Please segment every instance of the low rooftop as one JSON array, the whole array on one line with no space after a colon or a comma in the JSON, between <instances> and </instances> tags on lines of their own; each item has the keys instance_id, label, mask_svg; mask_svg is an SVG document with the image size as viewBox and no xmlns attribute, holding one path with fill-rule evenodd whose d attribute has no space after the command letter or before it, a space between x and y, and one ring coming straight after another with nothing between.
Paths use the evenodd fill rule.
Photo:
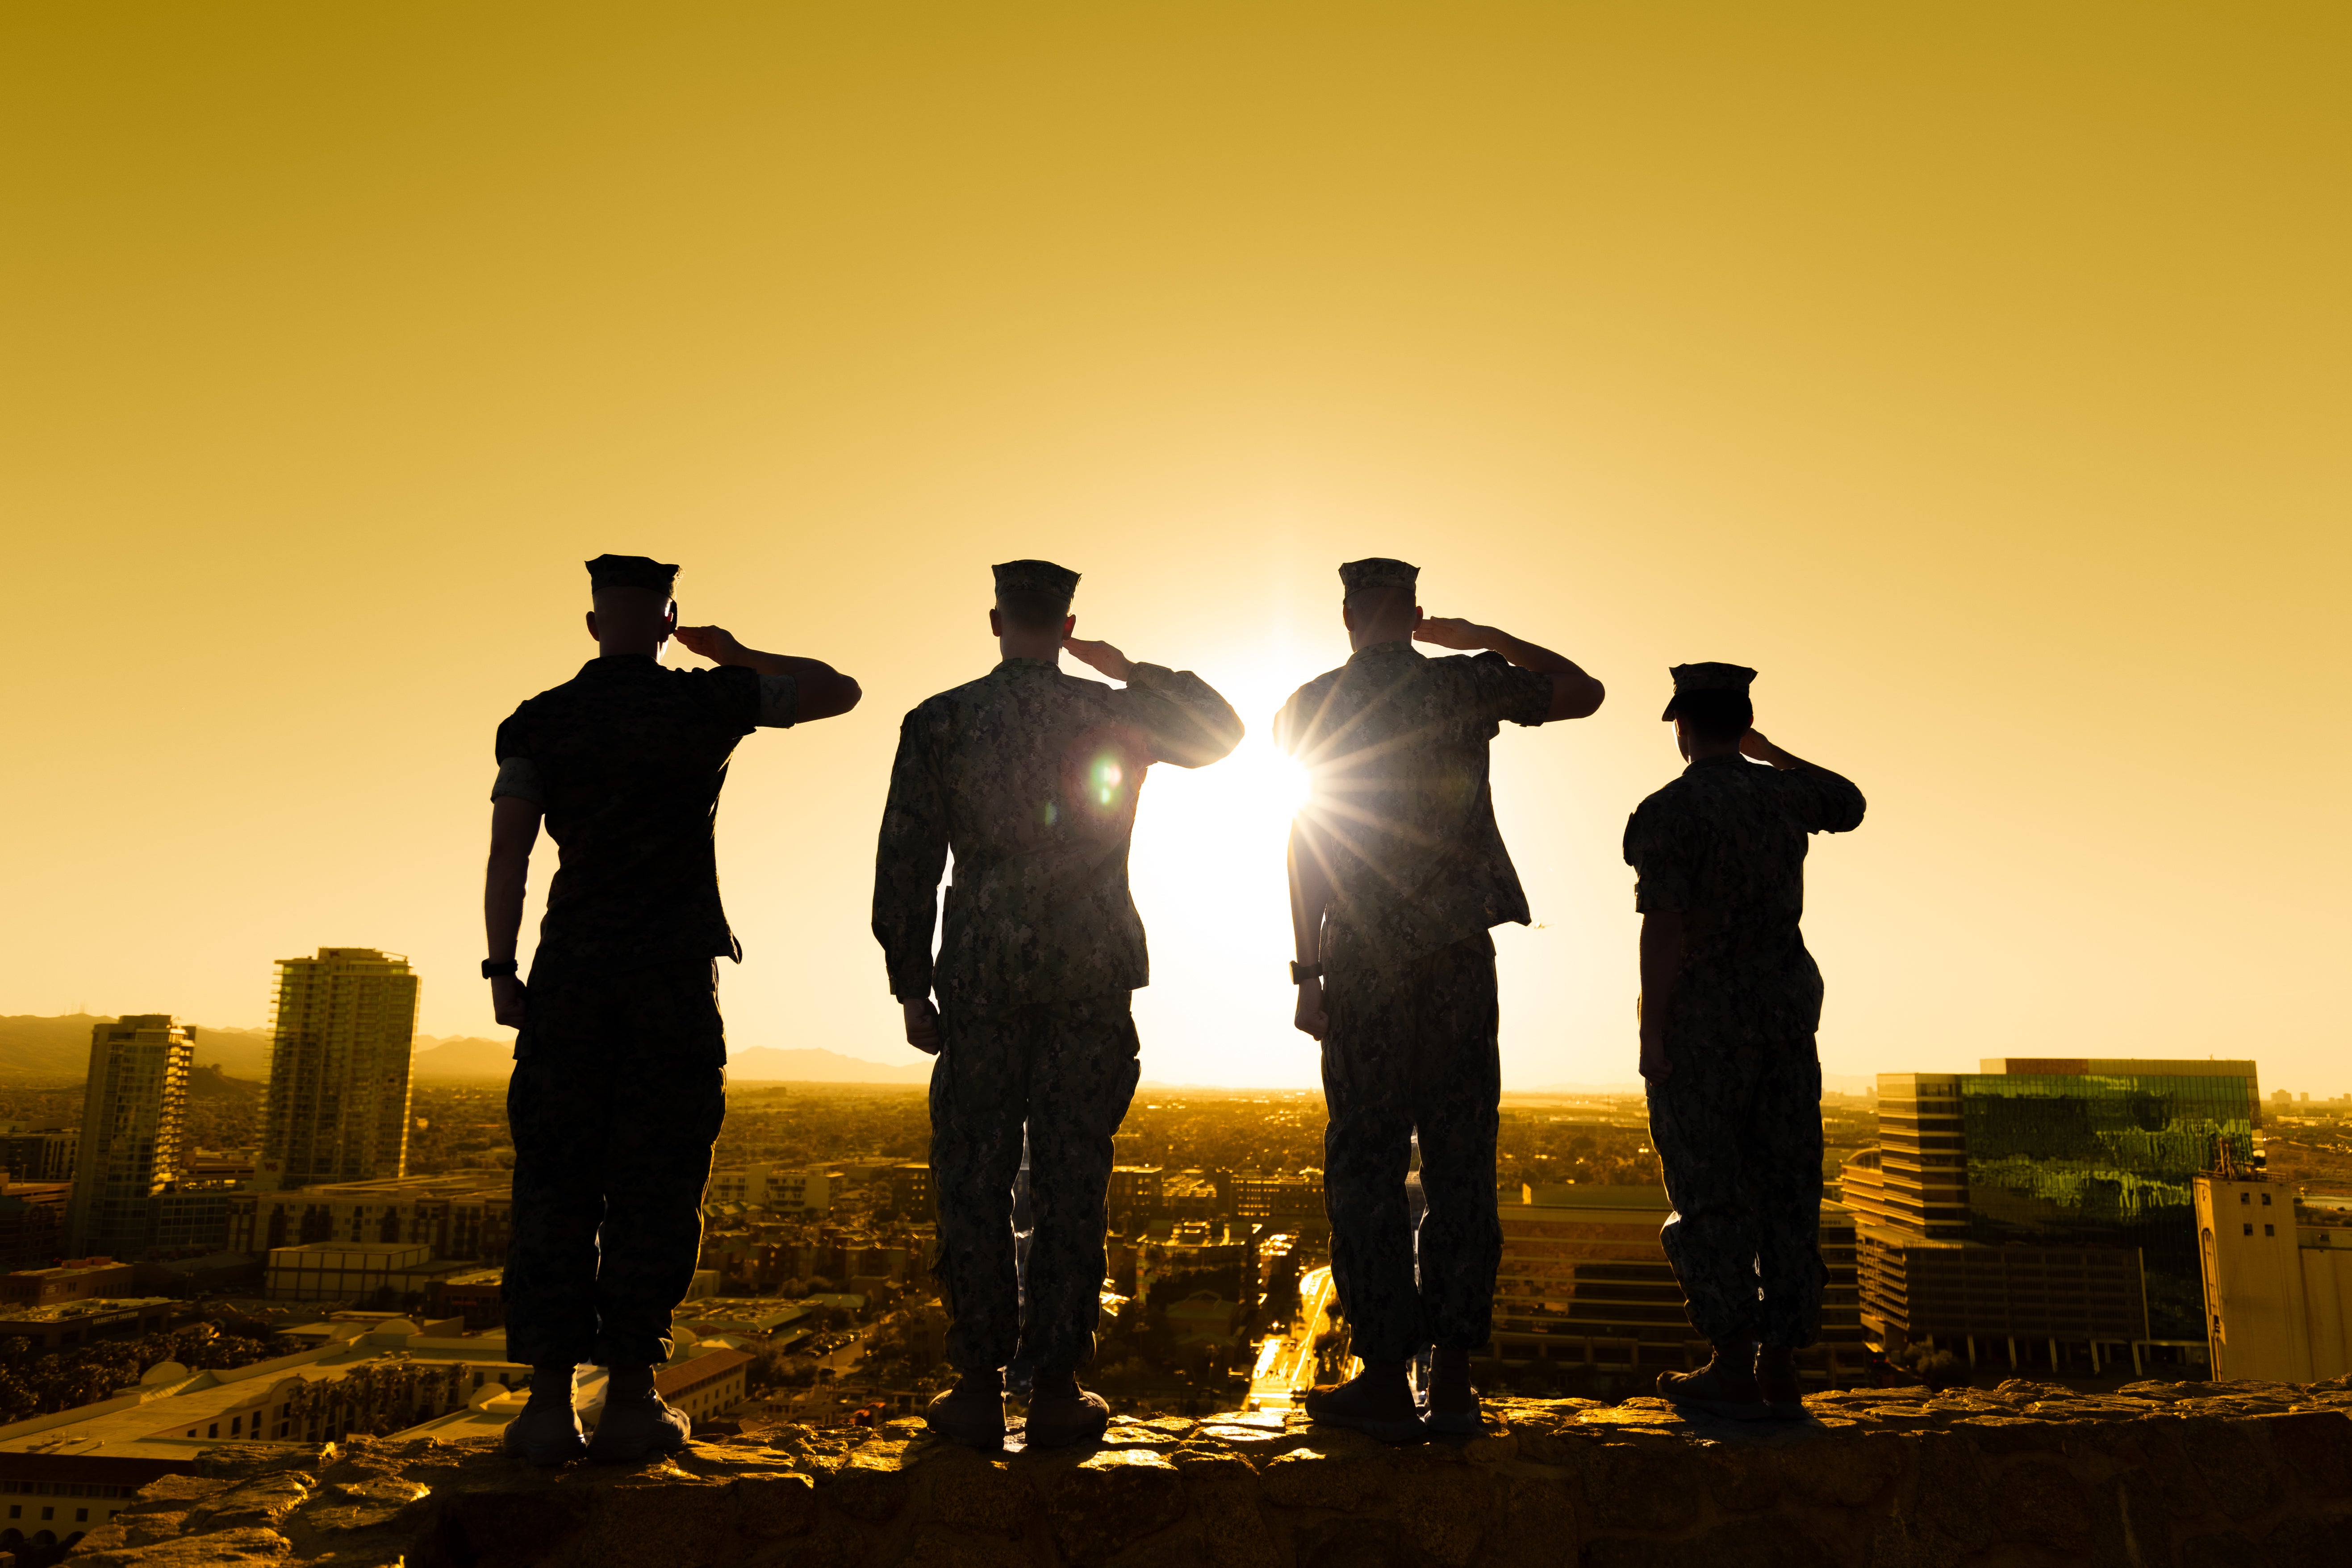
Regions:
<instances>
[{"instance_id":1,"label":"low rooftop","mask_svg":"<svg viewBox=\"0 0 2352 1568\"><path fill-rule=\"evenodd\" d=\"M173 1302L177 1299L166 1297L137 1298L86 1298L44 1306L36 1306L0 1300L0 1323L53 1323L96 1316L136 1311Z\"/></svg>"}]
</instances>

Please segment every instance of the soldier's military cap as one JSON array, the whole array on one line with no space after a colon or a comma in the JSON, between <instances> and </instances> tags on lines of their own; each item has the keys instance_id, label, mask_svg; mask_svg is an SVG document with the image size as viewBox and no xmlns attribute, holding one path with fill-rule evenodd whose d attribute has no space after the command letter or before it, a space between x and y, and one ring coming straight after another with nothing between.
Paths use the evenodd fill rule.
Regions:
<instances>
[{"instance_id":1,"label":"soldier's military cap","mask_svg":"<svg viewBox=\"0 0 2352 1568\"><path fill-rule=\"evenodd\" d=\"M635 588L667 594L672 593L675 578L680 568L676 563L661 563L645 556L604 553L584 563L592 581L592 592L614 588Z\"/></svg>"},{"instance_id":2,"label":"soldier's military cap","mask_svg":"<svg viewBox=\"0 0 2352 1568\"><path fill-rule=\"evenodd\" d=\"M1045 560L1025 559L995 564L992 568L995 590L1000 596L1010 595L1030 596L1066 606L1074 595L1081 574Z\"/></svg>"},{"instance_id":3,"label":"soldier's military cap","mask_svg":"<svg viewBox=\"0 0 2352 1568\"><path fill-rule=\"evenodd\" d=\"M1672 667L1670 671L1674 683L1675 699L1668 703L1661 720L1670 720L1675 717L1677 702L1682 697L1701 692L1722 691L1746 696L1758 673L1755 669L1722 662L1705 662Z\"/></svg>"},{"instance_id":4,"label":"soldier's military cap","mask_svg":"<svg viewBox=\"0 0 2352 1568\"><path fill-rule=\"evenodd\" d=\"M1417 588L1418 566L1398 560L1376 557L1343 563L1339 569L1346 595L1378 588L1402 588L1410 591Z\"/></svg>"}]
</instances>

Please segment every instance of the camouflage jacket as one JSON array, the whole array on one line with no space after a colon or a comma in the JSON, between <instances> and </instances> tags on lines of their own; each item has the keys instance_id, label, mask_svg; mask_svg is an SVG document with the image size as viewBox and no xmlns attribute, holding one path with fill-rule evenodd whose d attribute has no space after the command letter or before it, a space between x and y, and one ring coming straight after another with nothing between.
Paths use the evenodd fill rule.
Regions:
<instances>
[{"instance_id":1,"label":"camouflage jacket","mask_svg":"<svg viewBox=\"0 0 2352 1568\"><path fill-rule=\"evenodd\" d=\"M1299 820L1307 852L1318 855L1329 871L1333 894L1322 937L1322 961L1333 973L1405 963L1506 922L1527 923L1527 900L1495 820L1488 778L1488 746L1505 719L1527 727L1543 723L1551 700L1551 678L1513 666L1496 653L1430 658L1402 640L1361 648L1342 667L1300 687L1276 719L1275 741L1307 766L1311 782L1309 803Z\"/></svg>"},{"instance_id":2,"label":"camouflage jacket","mask_svg":"<svg viewBox=\"0 0 2352 1568\"><path fill-rule=\"evenodd\" d=\"M1676 779L1643 801L1631 817L1623 839L1624 858L1637 872L1636 908L1642 913L1684 912L1687 952L1666 1021L1668 1043L1760 1044L1808 1039L1818 1027L1822 994L1822 977L1801 936L1804 862L1810 833L1851 831L1864 816L1864 798L1851 784L1817 769L1800 767L1783 772L1727 753L1695 762Z\"/></svg>"},{"instance_id":3,"label":"camouflage jacket","mask_svg":"<svg viewBox=\"0 0 2352 1568\"><path fill-rule=\"evenodd\" d=\"M519 794L539 802L561 858L550 891L533 969L551 963L626 969L674 960L741 955L720 904L714 849L715 812L733 748L755 726L790 724L793 696L790 677L764 677L740 666L691 670L666 669L649 656L592 658L573 679L524 701L497 730L498 795Z\"/></svg>"},{"instance_id":4,"label":"camouflage jacket","mask_svg":"<svg viewBox=\"0 0 2352 1568\"><path fill-rule=\"evenodd\" d=\"M905 717L879 837L872 928L884 951L892 994L908 1000L937 991L942 1005L983 1010L1135 989L1149 983L1144 931L1128 889L1127 858L1138 798L1147 767L1160 761L1195 768L1223 757L1239 742L1244 728L1229 704L1196 675L1139 663L1125 689L1066 675L1045 661L1007 658L983 678L927 700ZM950 851L955 858L936 964L931 951L939 881Z\"/></svg>"}]
</instances>

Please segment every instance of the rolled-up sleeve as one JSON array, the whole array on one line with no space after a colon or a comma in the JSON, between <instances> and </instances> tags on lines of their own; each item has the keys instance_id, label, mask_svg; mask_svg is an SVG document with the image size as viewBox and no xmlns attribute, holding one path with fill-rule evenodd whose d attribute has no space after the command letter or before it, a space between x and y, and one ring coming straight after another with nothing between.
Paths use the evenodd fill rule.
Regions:
<instances>
[{"instance_id":1,"label":"rolled-up sleeve","mask_svg":"<svg viewBox=\"0 0 2352 1568\"><path fill-rule=\"evenodd\" d=\"M1146 663L1134 664L1125 691L1118 695L1122 717L1140 729L1150 740L1154 759L1191 769L1210 764L1228 755L1244 737L1244 725L1226 700L1195 674Z\"/></svg>"},{"instance_id":2,"label":"rolled-up sleeve","mask_svg":"<svg viewBox=\"0 0 2352 1568\"><path fill-rule=\"evenodd\" d=\"M797 702L797 680L793 675L761 673L759 678L758 727L790 728L796 722Z\"/></svg>"},{"instance_id":3,"label":"rolled-up sleeve","mask_svg":"<svg viewBox=\"0 0 2352 1568\"><path fill-rule=\"evenodd\" d=\"M500 759L490 798L494 801L503 796L520 796L543 807L546 803L546 792L536 763L529 758L517 756Z\"/></svg>"},{"instance_id":4,"label":"rolled-up sleeve","mask_svg":"<svg viewBox=\"0 0 2352 1568\"><path fill-rule=\"evenodd\" d=\"M1797 816L1807 832L1840 833L1851 831L1861 826L1867 805L1860 790L1845 779L1810 766L1800 766L1779 774L1798 802Z\"/></svg>"},{"instance_id":5,"label":"rolled-up sleeve","mask_svg":"<svg viewBox=\"0 0 2352 1568\"><path fill-rule=\"evenodd\" d=\"M490 795L493 801L506 795L517 795L545 807L546 799L545 783L532 756L523 710L520 710L499 726L493 747L499 769Z\"/></svg>"},{"instance_id":6,"label":"rolled-up sleeve","mask_svg":"<svg viewBox=\"0 0 2352 1568\"><path fill-rule=\"evenodd\" d=\"M1544 723L1550 709L1553 688L1552 676L1514 666L1500 654L1488 650L1465 660L1480 707L1493 722L1509 721L1528 728Z\"/></svg>"}]
</instances>

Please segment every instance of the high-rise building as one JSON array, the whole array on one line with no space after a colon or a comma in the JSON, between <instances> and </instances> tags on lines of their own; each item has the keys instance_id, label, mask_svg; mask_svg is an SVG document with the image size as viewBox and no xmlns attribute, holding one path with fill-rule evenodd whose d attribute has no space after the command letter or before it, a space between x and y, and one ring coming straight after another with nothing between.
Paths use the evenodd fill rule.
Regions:
<instances>
[{"instance_id":1,"label":"high-rise building","mask_svg":"<svg viewBox=\"0 0 2352 1568\"><path fill-rule=\"evenodd\" d=\"M2221 1140L2243 1167L2257 1167L2261 1109L2255 1063L2245 1060L2009 1058L1984 1061L1979 1074L1885 1074L1879 1076L1880 1145L1846 1164L1843 1191L1859 1216L1865 1325L1888 1342L1949 1337L2087 1343L2095 1361L2104 1343L2202 1343L2193 1184Z\"/></svg>"},{"instance_id":2,"label":"high-rise building","mask_svg":"<svg viewBox=\"0 0 2352 1568\"><path fill-rule=\"evenodd\" d=\"M278 962L271 1068L265 1110L257 1184L278 1190L403 1176L409 1121L411 1056L418 998L418 979L403 956L362 948L320 948L315 956Z\"/></svg>"},{"instance_id":3,"label":"high-rise building","mask_svg":"<svg viewBox=\"0 0 2352 1568\"><path fill-rule=\"evenodd\" d=\"M154 1199L173 1185L184 1152L184 1121L189 1074L194 1062L195 1031L169 1015L131 1016L94 1025L76 1169L68 1214L68 1250L79 1254L137 1258L150 1247Z\"/></svg>"},{"instance_id":4,"label":"high-rise building","mask_svg":"<svg viewBox=\"0 0 2352 1568\"><path fill-rule=\"evenodd\" d=\"M1968 1175L1959 1075L1879 1074L1878 1080L1879 1179L1869 1197L1868 1217L1886 1219L1917 1235L1932 1238L1964 1237L1968 1226Z\"/></svg>"}]
</instances>

